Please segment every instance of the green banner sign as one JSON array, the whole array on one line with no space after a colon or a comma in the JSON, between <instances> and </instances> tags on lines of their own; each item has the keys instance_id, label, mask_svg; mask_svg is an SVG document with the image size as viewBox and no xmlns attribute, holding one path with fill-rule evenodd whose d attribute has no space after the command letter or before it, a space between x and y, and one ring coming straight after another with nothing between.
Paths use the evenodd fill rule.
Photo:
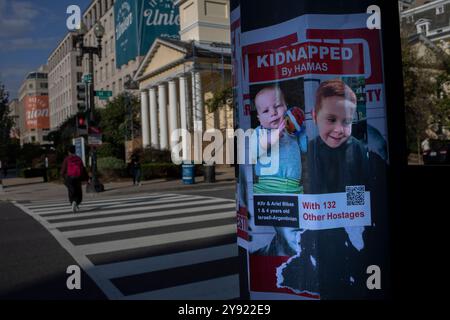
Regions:
<instances>
[{"instance_id":1,"label":"green banner sign","mask_svg":"<svg viewBox=\"0 0 450 320\"><path fill-rule=\"evenodd\" d=\"M140 35L140 54L145 55L157 37L179 39L180 21L179 10L178 6L175 6L173 0L146 0L142 2L142 6L140 12L140 21L139 25Z\"/></svg>"},{"instance_id":2,"label":"green banner sign","mask_svg":"<svg viewBox=\"0 0 450 320\"><path fill-rule=\"evenodd\" d=\"M116 67L118 68L139 56L144 56L147 52L157 37L170 38L179 38L179 30L180 20L178 7L174 5L174 0L116 0L114 7L115 16L116 54Z\"/></svg>"},{"instance_id":3,"label":"green banner sign","mask_svg":"<svg viewBox=\"0 0 450 320\"><path fill-rule=\"evenodd\" d=\"M138 9L142 0L117 0L114 5L115 35L116 59L116 67L119 68L133 59L138 55Z\"/></svg>"}]
</instances>

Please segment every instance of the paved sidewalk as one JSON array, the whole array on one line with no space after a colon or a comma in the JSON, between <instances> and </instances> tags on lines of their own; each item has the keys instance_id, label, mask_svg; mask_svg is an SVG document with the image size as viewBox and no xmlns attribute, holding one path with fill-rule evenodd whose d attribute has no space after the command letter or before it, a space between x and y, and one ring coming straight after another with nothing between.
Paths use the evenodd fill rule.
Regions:
<instances>
[{"instance_id":1,"label":"paved sidewalk","mask_svg":"<svg viewBox=\"0 0 450 320\"><path fill-rule=\"evenodd\" d=\"M97 193L85 193L85 185L83 185L83 194L85 199L98 198L128 194L135 194L168 191L179 191L197 189L203 189L207 190L213 187L216 188L221 186L228 187L235 185L234 167L221 166L216 168L216 183L205 183L203 176L199 176L195 177L195 184L191 185L184 185L181 179L165 180L167 179L158 179L143 181L141 186L133 186L132 179L125 181L104 183L105 188L105 192ZM60 182L56 182L44 183L42 177L37 178L16 178L3 180L3 191L0 191L0 201L21 201L28 200L33 201L51 199L65 199L67 196L67 188Z\"/></svg>"}]
</instances>

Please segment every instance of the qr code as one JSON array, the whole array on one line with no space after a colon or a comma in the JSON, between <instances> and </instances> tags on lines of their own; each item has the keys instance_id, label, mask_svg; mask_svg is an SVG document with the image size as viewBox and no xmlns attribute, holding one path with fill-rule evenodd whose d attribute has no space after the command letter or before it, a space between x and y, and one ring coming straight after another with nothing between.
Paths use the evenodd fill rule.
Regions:
<instances>
[{"instance_id":1,"label":"qr code","mask_svg":"<svg viewBox=\"0 0 450 320\"><path fill-rule=\"evenodd\" d=\"M365 197L364 199L365 191L365 187L366 186L362 185L360 186L346 186L346 188L347 206L364 205L365 203Z\"/></svg>"}]
</instances>

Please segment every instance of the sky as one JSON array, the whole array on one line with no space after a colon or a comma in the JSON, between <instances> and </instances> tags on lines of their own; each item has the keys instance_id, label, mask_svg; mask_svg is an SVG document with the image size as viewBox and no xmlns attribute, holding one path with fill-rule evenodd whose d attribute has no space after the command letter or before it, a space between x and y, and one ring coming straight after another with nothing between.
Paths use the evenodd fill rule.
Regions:
<instances>
[{"instance_id":1,"label":"sky","mask_svg":"<svg viewBox=\"0 0 450 320\"><path fill-rule=\"evenodd\" d=\"M40 66L46 63L50 54L67 33L66 21L69 16L66 12L68 5L77 5L81 8L82 12L87 8L92 0L0 0L0 82L5 85L6 89L10 95L10 100L17 97L20 86L28 72L36 70Z\"/></svg>"}]
</instances>

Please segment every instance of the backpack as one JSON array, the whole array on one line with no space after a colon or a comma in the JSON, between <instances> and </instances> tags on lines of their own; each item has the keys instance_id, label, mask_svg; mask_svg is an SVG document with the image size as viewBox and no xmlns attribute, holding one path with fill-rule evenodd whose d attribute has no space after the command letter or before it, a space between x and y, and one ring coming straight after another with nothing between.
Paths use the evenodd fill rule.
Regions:
<instances>
[{"instance_id":1,"label":"backpack","mask_svg":"<svg viewBox=\"0 0 450 320\"><path fill-rule=\"evenodd\" d=\"M79 157L75 156L70 156L67 161L67 176L72 177L80 177L82 173L82 168L83 166L82 161Z\"/></svg>"}]
</instances>

